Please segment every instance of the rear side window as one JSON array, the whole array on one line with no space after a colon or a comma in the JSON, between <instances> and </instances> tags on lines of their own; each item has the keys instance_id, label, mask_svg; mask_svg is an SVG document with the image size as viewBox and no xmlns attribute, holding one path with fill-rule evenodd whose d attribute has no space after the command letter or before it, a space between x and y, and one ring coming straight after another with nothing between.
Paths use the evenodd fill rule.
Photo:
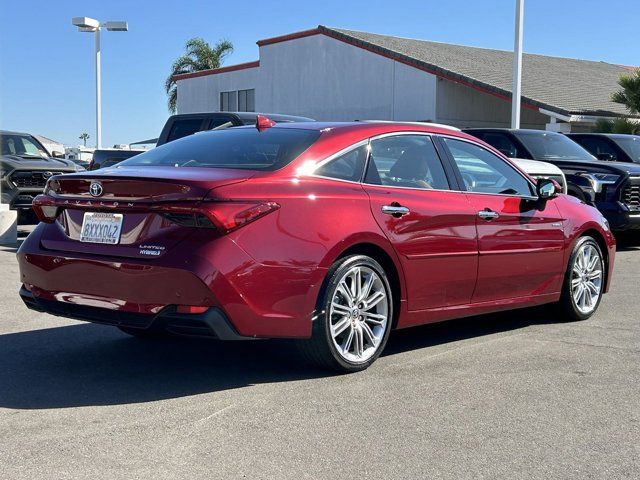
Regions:
<instances>
[{"instance_id":1,"label":"rear side window","mask_svg":"<svg viewBox=\"0 0 640 480\"><path fill-rule=\"evenodd\" d=\"M531 196L533 193L531 185L522 175L504 160L485 149L477 145L464 141L443 137L444 141L448 148L460 172L467 191L472 192L507 195Z\"/></svg>"},{"instance_id":2,"label":"rear side window","mask_svg":"<svg viewBox=\"0 0 640 480\"><path fill-rule=\"evenodd\" d=\"M365 183L400 187L447 190L450 188L443 166L430 137L423 135L398 135L376 139L371 142L371 155L365 179Z\"/></svg>"},{"instance_id":3,"label":"rear side window","mask_svg":"<svg viewBox=\"0 0 640 480\"><path fill-rule=\"evenodd\" d=\"M167 140L169 142L176 140L200 131L203 120L200 118L193 119L183 119L174 121L169 133Z\"/></svg>"},{"instance_id":4,"label":"rear side window","mask_svg":"<svg viewBox=\"0 0 640 480\"><path fill-rule=\"evenodd\" d=\"M262 131L247 126L237 128L203 132L165 144L147 152L138 155L120 164L126 166L161 166L226 168L247 169L270 171L276 170L288 164L315 142L320 137L320 131L272 127Z\"/></svg>"},{"instance_id":5,"label":"rear side window","mask_svg":"<svg viewBox=\"0 0 640 480\"><path fill-rule=\"evenodd\" d=\"M354 181L356 182L361 180L367 156L368 150L367 145L362 145L330 161L315 171L315 174L320 176L344 180Z\"/></svg>"}]
</instances>

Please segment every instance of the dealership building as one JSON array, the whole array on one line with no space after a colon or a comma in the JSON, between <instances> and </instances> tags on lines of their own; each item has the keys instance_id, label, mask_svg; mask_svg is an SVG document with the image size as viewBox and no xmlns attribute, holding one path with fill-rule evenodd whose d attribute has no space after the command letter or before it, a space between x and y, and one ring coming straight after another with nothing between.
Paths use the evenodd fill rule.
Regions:
<instances>
[{"instance_id":1,"label":"dealership building","mask_svg":"<svg viewBox=\"0 0 640 480\"><path fill-rule=\"evenodd\" d=\"M448 44L319 26L313 29L258 41L260 60L176 76L178 91L178 113L212 111L257 111L306 116L319 120L349 121L354 120L374 120L431 121L461 127L508 127L510 123L513 52ZM521 127L564 131L589 131L598 119L629 115L624 106L610 101L611 94L619 88L617 82L621 74L630 73L630 67L601 62L524 53L523 60Z\"/></svg>"}]
</instances>

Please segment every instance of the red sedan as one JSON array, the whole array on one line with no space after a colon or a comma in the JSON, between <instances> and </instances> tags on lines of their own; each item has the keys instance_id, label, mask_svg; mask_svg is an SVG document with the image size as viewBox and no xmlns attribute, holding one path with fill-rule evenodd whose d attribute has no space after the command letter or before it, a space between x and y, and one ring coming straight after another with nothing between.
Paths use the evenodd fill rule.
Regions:
<instances>
[{"instance_id":1,"label":"red sedan","mask_svg":"<svg viewBox=\"0 0 640 480\"><path fill-rule=\"evenodd\" d=\"M33 205L42 221L23 244L18 253L22 284L21 295L28 308L77 319L114 325L132 335L147 336L169 333L235 339L287 337L300 339L301 350L322 366L345 371L364 370L380 355L392 329L466 316L555 302L569 321L591 317L609 287L614 259L614 239L605 220L597 210L561 193L553 180L533 181L497 151L473 137L452 129L427 124L391 123L315 123L275 124L260 116L256 126L199 133L164 145L106 170L53 177Z\"/></svg>"}]
</instances>

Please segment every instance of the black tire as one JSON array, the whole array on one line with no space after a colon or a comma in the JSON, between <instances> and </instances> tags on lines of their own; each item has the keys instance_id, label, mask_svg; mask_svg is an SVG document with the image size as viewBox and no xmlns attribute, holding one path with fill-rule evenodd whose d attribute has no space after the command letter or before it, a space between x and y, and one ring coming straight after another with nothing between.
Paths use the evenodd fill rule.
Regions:
<instances>
[{"instance_id":1,"label":"black tire","mask_svg":"<svg viewBox=\"0 0 640 480\"><path fill-rule=\"evenodd\" d=\"M116 327L124 333L129 335L140 339L153 340L166 338L171 335L163 330L154 329L150 328L140 328L121 326Z\"/></svg>"},{"instance_id":2,"label":"black tire","mask_svg":"<svg viewBox=\"0 0 640 480\"><path fill-rule=\"evenodd\" d=\"M563 282L560 300L557 305L558 309L564 316L567 321L580 321L585 320L592 316L597 310L602 299L605 279L605 264L603 255L600 247L596 241L590 236L584 236L577 241L573 249L568 263ZM602 273L600 292L596 302L591 311L587 312L581 311L577 304L572 291L572 272L578 255L582 248L588 245L595 249L599 256L599 266Z\"/></svg>"},{"instance_id":3,"label":"black tire","mask_svg":"<svg viewBox=\"0 0 640 480\"><path fill-rule=\"evenodd\" d=\"M298 346L302 355L312 363L322 368L345 373L357 372L368 368L378 357L386 345L393 323L393 300L392 293L387 276L382 266L372 258L364 255L352 255L340 259L334 263L328 272L320 292L317 304L316 317L313 321L311 339L298 341ZM385 329L380 335L380 339L374 353L365 361L358 362L345 359L338 351L331 334L330 308L339 284L345 275L355 267L364 267L376 273L386 294L386 305L387 317Z\"/></svg>"}]
</instances>

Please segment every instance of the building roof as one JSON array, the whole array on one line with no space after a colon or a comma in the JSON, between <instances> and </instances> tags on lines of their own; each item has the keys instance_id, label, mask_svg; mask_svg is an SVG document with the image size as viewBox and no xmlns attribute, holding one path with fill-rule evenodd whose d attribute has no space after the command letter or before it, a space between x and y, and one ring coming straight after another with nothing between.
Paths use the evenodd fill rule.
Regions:
<instances>
[{"instance_id":1,"label":"building roof","mask_svg":"<svg viewBox=\"0 0 640 480\"><path fill-rule=\"evenodd\" d=\"M505 99L510 101L512 82L513 52L397 37L330 27L320 25L316 28L257 41L258 46L264 46L314 35L322 34L344 42L393 59L430 73ZM563 115L616 116L631 116L625 106L611 101L611 94L619 89L618 80L621 74L629 74L632 67L602 62L524 53L523 58L522 89L522 101L525 106L536 109L541 108ZM173 76L176 81L197 76L214 74L260 66L258 61L215 69Z\"/></svg>"},{"instance_id":2,"label":"building roof","mask_svg":"<svg viewBox=\"0 0 640 480\"><path fill-rule=\"evenodd\" d=\"M522 98L524 102L565 115L588 115L611 116L629 115L625 106L611 101L611 94L619 89L618 80L621 74L629 74L629 67L610 63L523 53ZM350 30L319 26L319 32L418 67L444 77L470 84L493 93L510 98L512 84L513 52L403 38Z\"/></svg>"}]
</instances>

